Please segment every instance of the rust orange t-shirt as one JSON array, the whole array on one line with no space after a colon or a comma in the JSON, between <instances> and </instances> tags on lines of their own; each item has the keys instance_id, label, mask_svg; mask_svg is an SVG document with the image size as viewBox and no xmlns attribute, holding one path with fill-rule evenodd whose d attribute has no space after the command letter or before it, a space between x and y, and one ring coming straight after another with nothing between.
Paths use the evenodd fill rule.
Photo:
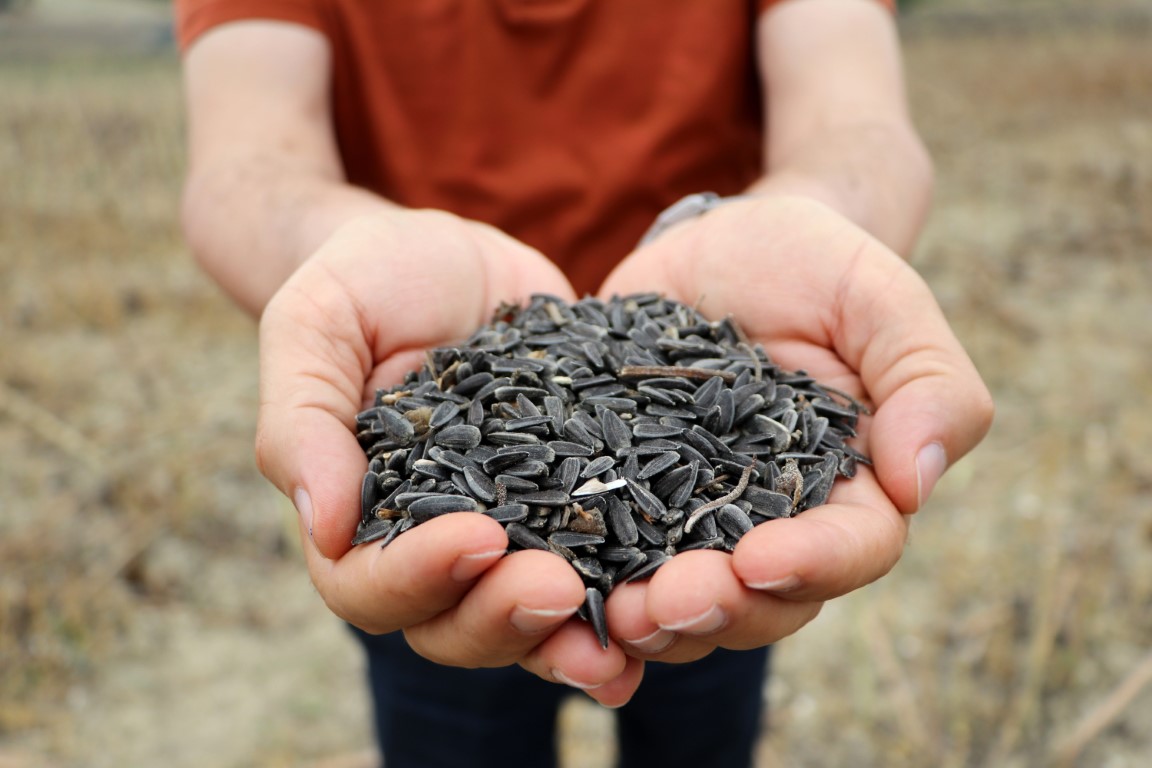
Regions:
<instances>
[{"instance_id":1,"label":"rust orange t-shirt","mask_svg":"<svg viewBox=\"0 0 1152 768\"><path fill-rule=\"evenodd\" d=\"M565 271L579 294L594 292L608 271L629 252L660 210L684 195L706 190L729 194L741 191L761 174L762 119L754 46L756 16L777 0L261 0L176 0L177 37L183 49L211 27L236 20L267 19L298 23L320 31L330 42L333 54L332 94L336 135L348 180L406 206L439 208L492 224L545 253Z\"/></svg>"}]
</instances>

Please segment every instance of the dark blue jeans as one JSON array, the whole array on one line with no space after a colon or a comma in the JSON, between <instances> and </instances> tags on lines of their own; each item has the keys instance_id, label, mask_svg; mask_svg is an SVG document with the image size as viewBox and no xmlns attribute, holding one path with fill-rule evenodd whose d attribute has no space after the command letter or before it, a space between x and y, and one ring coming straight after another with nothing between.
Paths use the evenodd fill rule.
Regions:
<instances>
[{"instance_id":1,"label":"dark blue jeans","mask_svg":"<svg viewBox=\"0 0 1152 768\"><path fill-rule=\"evenodd\" d=\"M378 737L387 768L549 768L556 765L555 736L557 712L564 698L574 693L571 689L543 681L517 667L468 670L439 666L413 653L400 633L374 637L354 629L366 649ZM620 764L630 768L644 766L707 768L746 768L751 765L763 714L763 690L768 669L768 649L743 652L718 650L700 661L683 665L648 663L640 689L628 704L616 711Z\"/></svg>"}]
</instances>

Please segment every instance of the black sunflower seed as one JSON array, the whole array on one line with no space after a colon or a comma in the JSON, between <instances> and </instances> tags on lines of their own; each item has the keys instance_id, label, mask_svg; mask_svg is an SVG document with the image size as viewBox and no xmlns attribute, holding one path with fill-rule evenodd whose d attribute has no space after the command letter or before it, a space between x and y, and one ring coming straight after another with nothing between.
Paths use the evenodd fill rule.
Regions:
<instances>
[{"instance_id":1,"label":"black sunflower seed","mask_svg":"<svg viewBox=\"0 0 1152 768\"><path fill-rule=\"evenodd\" d=\"M549 540L555 543L568 548L573 549L586 546L593 546L605 543L605 537L600 535L561 530L554 533L549 536Z\"/></svg>"},{"instance_id":2,"label":"black sunflower seed","mask_svg":"<svg viewBox=\"0 0 1152 768\"><path fill-rule=\"evenodd\" d=\"M549 549L546 541L527 527L518 522L513 522L506 525L505 529L510 541L523 549L537 549L546 551Z\"/></svg>"},{"instance_id":3,"label":"black sunflower seed","mask_svg":"<svg viewBox=\"0 0 1152 768\"><path fill-rule=\"evenodd\" d=\"M669 451L658 454L646 464L637 474L637 479L641 480L645 480L655 476L678 463L681 460L679 454Z\"/></svg>"},{"instance_id":4,"label":"black sunflower seed","mask_svg":"<svg viewBox=\"0 0 1152 768\"><path fill-rule=\"evenodd\" d=\"M592 626L602 647L608 649L609 638L604 607L604 596L596 587L589 587L586 591L586 597L583 610L587 613L587 619Z\"/></svg>"},{"instance_id":5,"label":"black sunflower seed","mask_svg":"<svg viewBox=\"0 0 1152 768\"><path fill-rule=\"evenodd\" d=\"M466 496L442 494L430 494L411 502L408 506L408 511L415 522L423 522L438 516L458 512L474 512L479 509L476 500Z\"/></svg>"},{"instance_id":6,"label":"black sunflower seed","mask_svg":"<svg viewBox=\"0 0 1152 768\"><path fill-rule=\"evenodd\" d=\"M387 519L377 519L369 522L360 528L352 541L353 546L382 539L388 535L395 524L393 520Z\"/></svg>"},{"instance_id":7,"label":"black sunflower seed","mask_svg":"<svg viewBox=\"0 0 1152 768\"><path fill-rule=\"evenodd\" d=\"M433 438L436 445L455 450L467 450L480 444L481 438L481 430L469 424L462 424L441 429Z\"/></svg>"},{"instance_id":8,"label":"black sunflower seed","mask_svg":"<svg viewBox=\"0 0 1152 768\"><path fill-rule=\"evenodd\" d=\"M586 479L594 477L614 466L616 462L614 458L610 456L600 456L589 462L580 473L579 477Z\"/></svg>"}]
</instances>

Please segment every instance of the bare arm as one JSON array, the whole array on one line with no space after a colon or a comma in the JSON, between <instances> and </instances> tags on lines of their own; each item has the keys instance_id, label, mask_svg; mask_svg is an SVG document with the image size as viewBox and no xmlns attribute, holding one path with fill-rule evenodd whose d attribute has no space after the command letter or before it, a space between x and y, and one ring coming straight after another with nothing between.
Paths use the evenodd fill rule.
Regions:
<instances>
[{"instance_id":1,"label":"bare arm","mask_svg":"<svg viewBox=\"0 0 1152 768\"><path fill-rule=\"evenodd\" d=\"M795 518L770 522L745 535L730 558L717 552L688 552L671 559L649 582L620 585L607 602L609 626L640 658L679 662L699 658L717 647L747 648L775 641L794 632L815 616L821 603L880 578L897 562L906 542L909 515L921 507L946 467L972 449L988 430L993 411L988 393L925 283L905 261L927 211L932 182L931 164L908 118L895 31L889 13L872 0L791 0L768 11L760 21L759 45L768 113L765 174L750 190L754 194L678 224L636 250L606 279L601 296L656 289L716 317L729 314L785 368L798 369L871 401L874 415L862 420L858 444L875 463L835 491L829 503Z\"/></svg>"},{"instance_id":2,"label":"bare arm","mask_svg":"<svg viewBox=\"0 0 1152 768\"><path fill-rule=\"evenodd\" d=\"M334 141L329 112L330 53L324 36L304 27L279 22L256 21L227 24L209 32L193 44L185 58L185 87L189 125L189 167L182 209L185 236L202 267L247 311L256 316L283 282L341 225L360 216L389 209L388 201L346 183Z\"/></svg>"},{"instance_id":3,"label":"bare arm","mask_svg":"<svg viewBox=\"0 0 1152 768\"><path fill-rule=\"evenodd\" d=\"M766 173L751 191L796 195L816 199L865 229L902 256L908 257L929 208L933 182L932 164L908 115L898 37L891 13L873 0L792 0L762 15L758 32L758 50L767 116Z\"/></svg>"},{"instance_id":4,"label":"bare arm","mask_svg":"<svg viewBox=\"0 0 1152 768\"><path fill-rule=\"evenodd\" d=\"M260 315L261 400L256 457L261 471L296 504L304 552L315 588L337 615L372 633L403 629L416 652L442 663L468 667L519 664L546 680L596 688L590 694L607 704L622 705L637 687L644 666L615 646L604 652L588 626L571 618L585 597L580 578L562 559L536 552L504 556L508 541L500 524L479 515L446 515L427 531L413 530L387 549L350 545L360 514L359 490L367 461L350 427L367 394L413 367L425 349L467 336L499 302L541 291L575 299L563 275L544 256L489 226L441 212L407 210L346 183L333 138L328 105L329 53L325 38L303 27L267 21L224 25L195 42L186 59L191 158L183 214L187 238L205 270L249 312Z\"/></svg>"}]
</instances>

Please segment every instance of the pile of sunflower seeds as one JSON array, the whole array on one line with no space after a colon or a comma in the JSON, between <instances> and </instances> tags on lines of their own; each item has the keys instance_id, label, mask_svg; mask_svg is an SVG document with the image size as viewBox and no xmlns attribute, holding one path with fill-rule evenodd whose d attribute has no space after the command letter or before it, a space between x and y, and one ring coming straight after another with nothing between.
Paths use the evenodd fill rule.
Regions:
<instances>
[{"instance_id":1,"label":"pile of sunflower seeds","mask_svg":"<svg viewBox=\"0 0 1152 768\"><path fill-rule=\"evenodd\" d=\"M787 372L772 363L759 345L750 345L730 318L711 322L692 308L653 293L603 300L588 298L571 305L551 296L535 295L526 307L501 306L492 322L459 346L431 350L424 365L395 387L377 392L374 405L357 415L357 436L371 463L362 484L362 519L353 544L380 541L384 547L405 530L440 515L458 512L482 513L505 525L510 550L543 549L564 557L583 578L588 592L581 612L607 647L603 602L616 584L649 577L675 553L697 549L731 550L753 526L824 504L838 475L851 478L866 457L848 445L862 408L850 396L821 385L803 371Z\"/></svg>"}]
</instances>

